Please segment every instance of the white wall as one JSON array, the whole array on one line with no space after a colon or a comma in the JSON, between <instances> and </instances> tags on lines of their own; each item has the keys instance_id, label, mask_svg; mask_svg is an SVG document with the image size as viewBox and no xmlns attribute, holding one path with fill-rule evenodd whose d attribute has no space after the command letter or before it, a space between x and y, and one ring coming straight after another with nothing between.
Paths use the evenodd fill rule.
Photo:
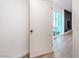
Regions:
<instances>
[{"instance_id":1,"label":"white wall","mask_svg":"<svg viewBox=\"0 0 79 59\"><path fill-rule=\"evenodd\" d=\"M58 5L62 7L62 8L67 10L71 12L72 12L72 0L50 0L54 2L53 3Z\"/></svg>"},{"instance_id":2,"label":"white wall","mask_svg":"<svg viewBox=\"0 0 79 59\"><path fill-rule=\"evenodd\" d=\"M21 57L28 52L28 0L0 0L0 57Z\"/></svg>"},{"instance_id":3,"label":"white wall","mask_svg":"<svg viewBox=\"0 0 79 59\"><path fill-rule=\"evenodd\" d=\"M50 1L46 0L31 0L30 3L30 30L31 28L34 32L30 35L30 57L34 57L42 55L48 53L52 52L52 46L53 48L52 43L52 25L53 17L52 12L53 12L51 8L52 8L52 3Z\"/></svg>"},{"instance_id":4,"label":"white wall","mask_svg":"<svg viewBox=\"0 0 79 59\"><path fill-rule=\"evenodd\" d=\"M72 12L73 16L72 17L73 21L72 19L73 23L72 21L73 29L73 57L78 57L79 59L79 0L73 0L73 4L72 9L73 7Z\"/></svg>"}]
</instances>

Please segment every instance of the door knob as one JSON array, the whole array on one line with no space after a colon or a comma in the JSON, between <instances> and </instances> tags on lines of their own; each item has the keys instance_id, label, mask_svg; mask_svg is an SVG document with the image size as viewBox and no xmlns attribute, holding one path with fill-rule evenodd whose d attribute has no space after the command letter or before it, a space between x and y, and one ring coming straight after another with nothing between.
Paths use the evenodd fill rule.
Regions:
<instances>
[{"instance_id":1,"label":"door knob","mask_svg":"<svg viewBox=\"0 0 79 59\"><path fill-rule=\"evenodd\" d=\"M30 30L31 33L33 33L33 30Z\"/></svg>"}]
</instances>

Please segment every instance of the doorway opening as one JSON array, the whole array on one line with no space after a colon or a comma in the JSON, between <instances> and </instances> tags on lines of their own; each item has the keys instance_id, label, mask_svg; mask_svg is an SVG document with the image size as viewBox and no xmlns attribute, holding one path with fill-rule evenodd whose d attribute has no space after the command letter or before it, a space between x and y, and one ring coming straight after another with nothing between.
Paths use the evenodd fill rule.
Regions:
<instances>
[{"instance_id":1,"label":"doorway opening","mask_svg":"<svg viewBox=\"0 0 79 59\"><path fill-rule=\"evenodd\" d=\"M65 58L70 57L68 58L72 57L72 42L71 44L72 40L72 12L69 11L64 9L61 7L55 4L53 7L53 33L52 31L53 35L53 45L54 57L58 58L56 57L60 58L64 58L65 56Z\"/></svg>"},{"instance_id":2,"label":"doorway opening","mask_svg":"<svg viewBox=\"0 0 79 59\"><path fill-rule=\"evenodd\" d=\"M62 34L62 13L58 12L54 12L53 15L54 16L53 21L53 33L54 37L58 36L58 35Z\"/></svg>"},{"instance_id":3,"label":"doorway opening","mask_svg":"<svg viewBox=\"0 0 79 59\"><path fill-rule=\"evenodd\" d=\"M55 38L63 34L64 32L64 25L63 27L64 23L64 12L61 8L54 6L53 11L53 34L54 38Z\"/></svg>"}]
</instances>

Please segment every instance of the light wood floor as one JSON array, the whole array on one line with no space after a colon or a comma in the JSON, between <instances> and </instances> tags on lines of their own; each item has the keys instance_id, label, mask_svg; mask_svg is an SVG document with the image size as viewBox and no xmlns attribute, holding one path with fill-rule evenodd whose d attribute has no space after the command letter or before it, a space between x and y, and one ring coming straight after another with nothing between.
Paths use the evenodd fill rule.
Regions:
<instances>
[{"instance_id":1,"label":"light wood floor","mask_svg":"<svg viewBox=\"0 0 79 59\"><path fill-rule=\"evenodd\" d=\"M66 34L58 37L52 40L53 44L52 48L53 50L52 51L54 52L46 55L45 55L37 57L38 58L71 58L72 56L72 32L70 32ZM26 57L27 56L23 57L26 58Z\"/></svg>"},{"instance_id":2,"label":"light wood floor","mask_svg":"<svg viewBox=\"0 0 79 59\"><path fill-rule=\"evenodd\" d=\"M72 58L72 32L70 32L66 34L56 38L53 40L53 45L52 50L53 48L54 53L50 53L50 54L44 56L40 56L40 58Z\"/></svg>"},{"instance_id":3,"label":"light wood floor","mask_svg":"<svg viewBox=\"0 0 79 59\"><path fill-rule=\"evenodd\" d=\"M65 35L59 37L55 39L54 38L53 45L54 57L57 58L71 58L72 56L72 32L70 32Z\"/></svg>"}]
</instances>

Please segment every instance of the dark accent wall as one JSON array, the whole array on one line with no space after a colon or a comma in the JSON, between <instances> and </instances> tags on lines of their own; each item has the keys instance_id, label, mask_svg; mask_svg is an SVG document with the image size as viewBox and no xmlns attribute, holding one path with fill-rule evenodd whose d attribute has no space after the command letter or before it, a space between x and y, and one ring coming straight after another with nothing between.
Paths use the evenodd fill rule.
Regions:
<instances>
[{"instance_id":1,"label":"dark accent wall","mask_svg":"<svg viewBox=\"0 0 79 59\"><path fill-rule=\"evenodd\" d=\"M72 13L66 10L64 10L64 32L66 32L72 29Z\"/></svg>"}]
</instances>

